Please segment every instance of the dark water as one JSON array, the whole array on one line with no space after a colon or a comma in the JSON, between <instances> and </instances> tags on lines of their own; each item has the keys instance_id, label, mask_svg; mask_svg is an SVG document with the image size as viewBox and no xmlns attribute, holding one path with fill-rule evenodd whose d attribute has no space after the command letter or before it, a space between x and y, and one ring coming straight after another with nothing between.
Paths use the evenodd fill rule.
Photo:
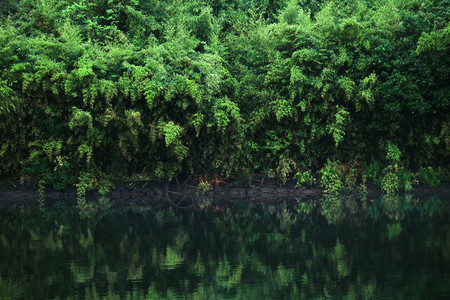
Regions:
<instances>
[{"instance_id":1,"label":"dark water","mask_svg":"<svg viewBox=\"0 0 450 300\"><path fill-rule=\"evenodd\" d=\"M355 200L332 198L316 202L307 201L276 206L242 203L224 206L220 204L201 210L186 210L145 208L134 205L101 213L89 218L81 217L77 210L60 203L43 209L27 210L4 207L0 209L0 299L253 299L450 299L450 228L448 202L435 197L418 200L411 197L401 198L393 197L362 204Z\"/></svg>"}]
</instances>

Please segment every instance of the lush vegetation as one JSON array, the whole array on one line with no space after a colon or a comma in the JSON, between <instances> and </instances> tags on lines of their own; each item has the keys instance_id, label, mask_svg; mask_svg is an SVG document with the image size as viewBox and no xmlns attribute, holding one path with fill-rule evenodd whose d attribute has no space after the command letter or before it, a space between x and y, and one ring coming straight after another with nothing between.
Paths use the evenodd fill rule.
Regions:
<instances>
[{"instance_id":1,"label":"lush vegetation","mask_svg":"<svg viewBox=\"0 0 450 300\"><path fill-rule=\"evenodd\" d=\"M298 178L299 184L320 182L330 194L372 179L388 194L410 189L412 184L419 182L435 186L448 175L450 148L450 97L448 80L450 76L450 20L448 0L332 1L233 0L149 1L125 0L5 0L0 3L0 175L3 179L14 178L34 181L60 190L75 183L81 197L87 190L96 189L106 194L113 181L137 175L152 179L172 180L176 176L210 179L214 176L247 180L253 176L275 178L282 183L291 178Z\"/></svg>"}]
</instances>

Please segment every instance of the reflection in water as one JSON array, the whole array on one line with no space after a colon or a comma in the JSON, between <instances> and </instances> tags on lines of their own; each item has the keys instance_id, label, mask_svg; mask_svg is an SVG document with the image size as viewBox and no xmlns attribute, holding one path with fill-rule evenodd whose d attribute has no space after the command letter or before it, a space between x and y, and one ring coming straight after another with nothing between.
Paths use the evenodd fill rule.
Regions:
<instances>
[{"instance_id":1,"label":"reflection in water","mask_svg":"<svg viewBox=\"0 0 450 300\"><path fill-rule=\"evenodd\" d=\"M0 299L106 298L159 299L187 298L191 299L310 299L314 298L383 299L424 299L450 296L450 230L447 203L436 197L420 201L407 197L385 197L372 203L334 197L327 197L318 202L300 201L293 206L285 204L265 209L241 205L218 211L180 211L135 207L113 211L91 218L81 218L76 210L59 203L42 211L22 211L6 208L0 209Z\"/></svg>"}]
</instances>

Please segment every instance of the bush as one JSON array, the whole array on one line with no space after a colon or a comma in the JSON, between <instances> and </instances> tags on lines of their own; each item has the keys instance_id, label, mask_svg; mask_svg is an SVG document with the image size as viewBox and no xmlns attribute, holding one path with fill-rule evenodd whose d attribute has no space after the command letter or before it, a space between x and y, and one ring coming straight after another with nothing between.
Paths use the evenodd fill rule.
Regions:
<instances>
[{"instance_id":1,"label":"bush","mask_svg":"<svg viewBox=\"0 0 450 300\"><path fill-rule=\"evenodd\" d=\"M381 184L382 172L383 168L380 162L378 161L374 161L372 162L366 166L363 172L363 179L366 180L372 180L374 184L379 185Z\"/></svg>"},{"instance_id":2,"label":"bush","mask_svg":"<svg viewBox=\"0 0 450 300\"><path fill-rule=\"evenodd\" d=\"M297 182L296 186L299 187L304 184L308 185L312 185L315 184L316 180L312 174L313 173L309 170L305 170L307 171L300 171L296 173L295 177Z\"/></svg>"},{"instance_id":3,"label":"bush","mask_svg":"<svg viewBox=\"0 0 450 300\"><path fill-rule=\"evenodd\" d=\"M407 192L412 190L412 185L416 183L416 180L413 173L405 168L400 167L396 164L392 165L388 165L383 171L383 175L381 179L381 187L385 194L390 195L394 195L400 192Z\"/></svg>"},{"instance_id":4,"label":"bush","mask_svg":"<svg viewBox=\"0 0 450 300\"><path fill-rule=\"evenodd\" d=\"M445 177L444 173L441 167L434 168L432 167L420 167L418 174L419 182L424 184L432 188L436 188L441 182Z\"/></svg>"},{"instance_id":5,"label":"bush","mask_svg":"<svg viewBox=\"0 0 450 300\"><path fill-rule=\"evenodd\" d=\"M149 179L170 180L175 176L190 178L216 175L235 179L245 174L250 178L270 174L283 184L294 175L299 184L312 184L317 173L327 193L335 193L354 188L361 177L361 165L366 165L362 180L371 179L388 193L409 189L415 180L408 168L443 164L442 170L422 168L418 177L426 184L437 186L447 171L450 137L448 84L450 59L445 6L424 5L419 9L409 2L359 1L352 3L329 1L262 1L105 1L28 1L19 0L0 2L0 176L4 178L27 176L61 190L79 179L79 189L90 188L88 179L106 176L115 180L137 173L149 173Z\"/></svg>"},{"instance_id":6,"label":"bush","mask_svg":"<svg viewBox=\"0 0 450 300\"><path fill-rule=\"evenodd\" d=\"M327 162L324 166L320 171L321 177L321 185L323 188L325 193L332 194L337 194L344 190L345 186L343 181L344 175L340 166L340 162L327 160Z\"/></svg>"}]
</instances>

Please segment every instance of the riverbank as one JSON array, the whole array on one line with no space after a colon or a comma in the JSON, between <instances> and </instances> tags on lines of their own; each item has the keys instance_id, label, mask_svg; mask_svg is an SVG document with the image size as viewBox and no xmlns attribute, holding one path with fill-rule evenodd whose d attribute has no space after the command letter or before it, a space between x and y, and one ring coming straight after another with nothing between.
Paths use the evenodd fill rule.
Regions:
<instances>
[{"instance_id":1,"label":"riverbank","mask_svg":"<svg viewBox=\"0 0 450 300\"><path fill-rule=\"evenodd\" d=\"M126 204L139 201L149 205L158 204L164 202L175 206L184 207L189 206L197 201L206 197L219 201L229 201L237 200L248 201L269 202L301 198L317 199L323 196L323 190L319 185L297 187L294 181L289 181L283 186L274 182L263 182L255 180L251 184L243 185L237 185L229 183L212 184L208 190L201 190L198 185L157 182L140 182L118 183L107 196L113 203ZM30 205L37 204L40 198L38 185L28 184L5 184L0 189L0 204ZM62 192L46 188L44 192L44 201L52 202L58 200L62 200L66 202L75 204L77 200L76 187L71 187ZM417 197L425 197L433 195L441 197L450 197L450 183L444 183L436 188L431 188L424 186L415 186L410 193ZM366 199L372 201L382 195L381 189L372 184L367 184L365 194ZM90 201L98 199L98 192L91 191L86 194L86 199ZM356 188L353 192L349 192L350 196L361 197L362 193Z\"/></svg>"}]
</instances>

